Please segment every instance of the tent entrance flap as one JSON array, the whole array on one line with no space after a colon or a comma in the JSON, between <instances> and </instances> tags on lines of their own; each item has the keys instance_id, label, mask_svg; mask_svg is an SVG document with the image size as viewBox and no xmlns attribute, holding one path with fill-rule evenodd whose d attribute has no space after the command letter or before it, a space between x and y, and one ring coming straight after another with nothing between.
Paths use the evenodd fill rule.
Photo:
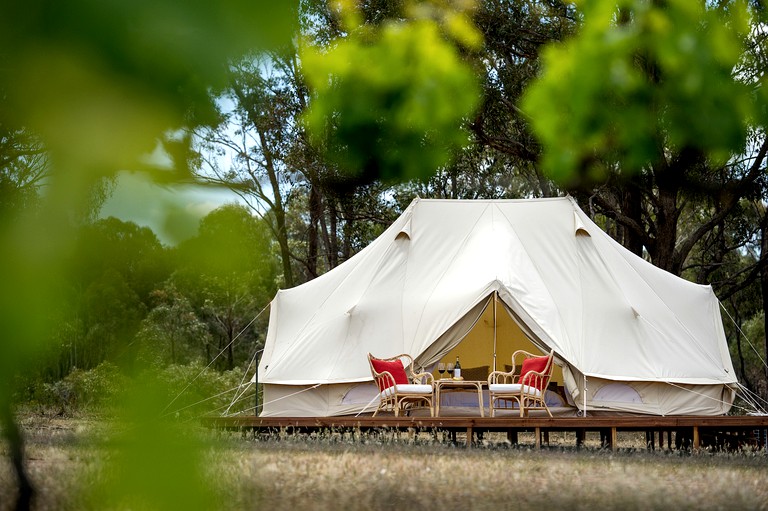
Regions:
<instances>
[{"instance_id":1,"label":"tent entrance flap","mask_svg":"<svg viewBox=\"0 0 768 511\"><path fill-rule=\"evenodd\" d=\"M533 331L507 303L503 300L500 299L497 301L501 304L502 308L514 322L526 338L539 350L543 353L547 353L552 347L543 342ZM498 315L503 317L503 314Z\"/></svg>"},{"instance_id":2,"label":"tent entrance flap","mask_svg":"<svg viewBox=\"0 0 768 511\"><path fill-rule=\"evenodd\" d=\"M449 329L445 332L423 352L416 358L415 363L420 367L428 368L436 363L447 353L461 342L474 328L491 303L492 295L481 301L473 307Z\"/></svg>"},{"instance_id":3,"label":"tent entrance flap","mask_svg":"<svg viewBox=\"0 0 768 511\"><path fill-rule=\"evenodd\" d=\"M440 361L453 362L458 355L466 378L484 380L493 369L506 372L512 370L512 354L518 350L545 354L549 350L500 298L494 305L494 293L475 306L425 351L417 360L418 366L434 370L434 364ZM563 381L562 370L555 365L552 381L562 385ZM439 374L435 372L435 376L439 378Z\"/></svg>"}]
</instances>

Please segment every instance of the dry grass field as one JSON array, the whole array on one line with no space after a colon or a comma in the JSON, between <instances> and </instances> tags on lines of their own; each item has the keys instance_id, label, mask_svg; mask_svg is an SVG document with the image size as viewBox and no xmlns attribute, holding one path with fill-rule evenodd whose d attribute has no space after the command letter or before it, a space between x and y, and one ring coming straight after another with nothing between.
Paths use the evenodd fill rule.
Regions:
<instances>
[{"instance_id":1,"label":"dry grass field","mask_svg":"<svg viewBox=\"0 0 768 511\"><path fill-rule=\"evenodd\" d=\"M768 509L768 456L764 452L714 453L645 452L641 438L621 437L618 453L598 449L598 439L588 439L586 448L576 451L572 435L553 434L549 448L534 450L532 436L520 435L520 445L512 448L500 437L489 435L480 447L468 449L423 434L417 438L386 433L377 437L351 438L335 434L259 439L237 434L221 434L195 430L187 434L199 449L196 463L202 468L201 481L179 478L189 460L173 451L159 456L180 457L177 464L162 464L160 472L152 472L153 458L147 454L148 481L125 479L110 483L121 460L119 436L105 421L91 418L61 418L30 415L21 419L26 433L29 472L38 490L37 510L119 509L264 509L278 511L323 510L419 510L581 509L585 510L722 509ZM7 446L2 445L0 468L0 510L10 509L15 484L7 459ZM145 496L132 501L131 494ZM159 443L151 449L163 451Z\"/></svg>"}]
</instances>

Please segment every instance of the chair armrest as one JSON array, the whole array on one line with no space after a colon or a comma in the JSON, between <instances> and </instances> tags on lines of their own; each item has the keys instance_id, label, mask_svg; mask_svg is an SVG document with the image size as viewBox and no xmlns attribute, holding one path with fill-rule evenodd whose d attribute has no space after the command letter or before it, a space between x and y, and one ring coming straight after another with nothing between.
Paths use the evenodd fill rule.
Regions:
<instances>
[{"instance_id":1,"label":"chair armrest","mask_svg":"<svg viewBox=\"0 0 768 511\"><path fill-rule=\"evenodd\" d=\"M509 383L514 383L515 371L509 372L498 371L494 371L489 374L488 380L488 384Z\"/></svg>"},{"instance_id":2,"label":"chair armrest","mask_svg":"<svg viewBox=\"0 0 768 511\"><path fill-rule=\"evenodd\" d=\"M432 385L434 380L434 376L430 373L426 372L419 373L412 373L411 381L421 384L427 384ZM424 379L426 376L426 382Z\"/></svg>"},{"instance_id":3,"label":"chair armrest","mask_svg":"<svg viewBox=\"0 0 768 511\"><path fill-rule=\"evenodd\" d=\"M374 379L378 384L380 379L384 382L379 388L385 388L392 387L396 385L395 379L389 371L385 371L377 374L374 370Z\"/></svg>"},{"instance_id":4,"label":"chair armrest","mask_svg":"<svg viewBox=\"0 0 768 511\"><path fill-rule=\"evenodd\" d=\"M544 390L546 390L545 388L551 375L551 372L540 372L528 371L525 375L523 384L529 386Z\"/></svg>"}]
</instances>

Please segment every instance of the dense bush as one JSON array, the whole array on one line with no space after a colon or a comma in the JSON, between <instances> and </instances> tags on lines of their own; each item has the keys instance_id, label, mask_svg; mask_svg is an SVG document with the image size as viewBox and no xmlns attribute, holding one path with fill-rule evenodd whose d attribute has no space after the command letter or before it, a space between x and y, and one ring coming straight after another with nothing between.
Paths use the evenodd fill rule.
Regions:
<instances>
[{"instance_id":1,"label":"dense bush","mask_svg":"<svg viewBox=\"0 0 768 511\"><path fill-rule=\"evenodd\" d=\"M203 415L221 413L228 409L243 378L243 369L221 372L203 367L199 361L186 365L171 365L159 370L147 369L128 376L115 365L105 362L92 369L86 370L76 369L64 378L52 383L40 382L30 383L20 397L28 404L66 414L98 412L109 413L119 410L123 406L125 393L151 380L160 402L165 409L156 410L157 415L170 415L180 418L191 418ZM254 393L252 386L229 412L240 411L248 407L253 407Z\"/></svg>"},{"instance_id":2,"label":"dense bush","mask_svg":"<svg viewBox=\"0 0 768 511\"><path fill-rule=\"evenodd\" d=\"M26 402L46 408L57 408L60 413L69 413L77 411L87 411L108 408L114 405L116 398L127 383L128 378L122 374L117 366L109 362L103 362L93 369L87 370L75 369L64 378L52 383L40 381L29 384L26 388Z\"/></svg>"}]
</instances>

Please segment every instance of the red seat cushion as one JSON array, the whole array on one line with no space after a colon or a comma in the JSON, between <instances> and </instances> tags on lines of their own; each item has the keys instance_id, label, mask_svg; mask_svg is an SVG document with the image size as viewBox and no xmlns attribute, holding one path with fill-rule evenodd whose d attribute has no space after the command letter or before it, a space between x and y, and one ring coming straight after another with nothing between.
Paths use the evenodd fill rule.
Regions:
<instances>
[{"instance_id":1,"label":"red seat cushion","mask_svg":"<svg viewBox=\"0 0 768 511\"><path fill-rule=\"evenodd\" d=\"M404 384L408 384L409 382L402 363L398 360L392 361L388 361L372 358L371 361L374 369L377 373L381 373L387 371L393 376L396 385ZM380 392L392 386L391 382L386 379L379 379L378 381Z\"/></svg>"},{"instance_id":2,"label":"red seat cushion","mask_svg":"<svg viewBox=\"0 0 768 511\"><path fill-rule=\"evenodd\" d=\"M548 356L542 356L540 357L533 357L525 359L522 364L520 376L518 380L518 383L526 385L530 385L534 386L540 390L543 390L543 379L537 379L534 377L526 378L528 372L532 372L539 373L543 372L547 365L549 358Z\"/></svg>"}]
</instances>

